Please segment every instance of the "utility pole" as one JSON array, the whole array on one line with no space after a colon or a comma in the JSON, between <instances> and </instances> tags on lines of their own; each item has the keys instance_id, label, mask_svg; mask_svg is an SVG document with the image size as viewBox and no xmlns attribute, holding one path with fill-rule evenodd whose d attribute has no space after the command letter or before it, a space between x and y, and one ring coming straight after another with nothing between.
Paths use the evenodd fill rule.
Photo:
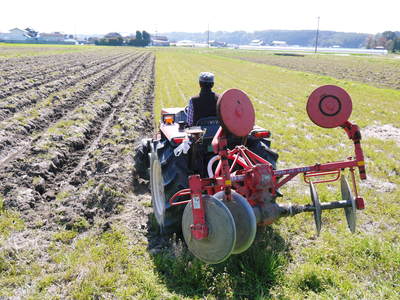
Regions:
<instances>
[{"instance_id":1,"label":"utility pole","mask_svg":"<svg viewBox=\"0 0 400 300\"><path fill-rule=\"evenodd\" d=\"M207 37L207 43L208 47L207 45L208 49L210 47L209 40L210 31L209 30L209 25L208 23Z\"/></svg>"},{"instance_id":2,"label":"utility pole","mask_svg":"<svg viewBox=\"0 0 400 300\"><path fill-rule=\"evenodd\" d=\"M315 53L317 53L318 44L319 30L319 26L320 18L318 15L317 22L317 27L316 36L315 49Z\"/></svg>"}]
</instances>

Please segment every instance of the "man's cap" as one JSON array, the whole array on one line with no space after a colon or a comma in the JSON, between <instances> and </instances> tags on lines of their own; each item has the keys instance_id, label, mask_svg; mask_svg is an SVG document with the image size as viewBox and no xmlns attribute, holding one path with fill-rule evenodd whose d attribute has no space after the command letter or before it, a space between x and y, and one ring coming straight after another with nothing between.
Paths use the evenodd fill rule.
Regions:
<instances>
[{"instance_id":1,"label":"man's cap","mask_svg":"<svg viewBox=\"0 0 400 300\"><path fill-rule=\"evenodd\" d=\"M202 72L201 74L200 72L199 78L199 82L213 83L214 81L214 74L209 72Z\"/></svg>"}]
</instances>

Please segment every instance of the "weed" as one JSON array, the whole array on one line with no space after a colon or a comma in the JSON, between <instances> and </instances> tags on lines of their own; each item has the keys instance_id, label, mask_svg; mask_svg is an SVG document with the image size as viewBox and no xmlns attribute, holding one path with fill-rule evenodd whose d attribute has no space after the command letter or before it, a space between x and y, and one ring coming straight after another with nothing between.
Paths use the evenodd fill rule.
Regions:
<instances>
[{"instance_id":1,"label":"weed","mask_svg":"<svg viewBox=\"0 0 400 300\"><path fill-rule=\"evenodd\" d=\"M77 231L69 230L66 230L58 232L53 235L53 239L56 241L59 241L63 243L70 243L77 235L78 234Z\"/></svg>"},{"instance_id":2,"label":"weed","mask_svg":"<svg viewBox=\"0 0 400 300\"><path fill-rule=\"evenodd\" d=\"M76 232L82 232L87 230L90 226L90 225L87 220L83 217L80 217L76 220L75 220L71 227L71 231L72 230Z\"/></svg>"},{"instance_id":3,"label":"weed","mask_svg":"<svg viewBox=\"0 0 400 300\"><path fill-rule=\"evenodd\" d=\"M4 200L2 196L0 196L0 242L3 238L7 238L13 231L19 231L23 229L24 227L24 222L21 218L19 213L11 210L6 209L4 206Z\"/></svg>"}]
</instances>

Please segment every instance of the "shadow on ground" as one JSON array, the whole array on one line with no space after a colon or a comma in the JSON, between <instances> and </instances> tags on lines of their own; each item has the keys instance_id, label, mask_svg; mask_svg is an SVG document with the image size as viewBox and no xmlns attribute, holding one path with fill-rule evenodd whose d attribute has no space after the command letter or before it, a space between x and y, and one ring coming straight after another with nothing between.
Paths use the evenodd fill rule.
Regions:
<instances>
[{"instance_id":1,"label":"shadow on ground","mask_svg":"<svg viewBox=\"0 0 400 300\"><path fill-rule=\"evenodd\" d=\"M149 232L148 238L151 256L161 279L170 291L186 297L195 297L214 296L218 298L242 298L251 299L263 297L269 298L271 290L280 279L290 257L289 246L277 232L269 227L260 229L252 246L242 254L232 256L225 262L215 265L207 265L193 257L180 237L172 236L168 241L160 239L154 232ZM159 246L155 248L153 248L158 242Z\"/></svg>"}]
</instances>

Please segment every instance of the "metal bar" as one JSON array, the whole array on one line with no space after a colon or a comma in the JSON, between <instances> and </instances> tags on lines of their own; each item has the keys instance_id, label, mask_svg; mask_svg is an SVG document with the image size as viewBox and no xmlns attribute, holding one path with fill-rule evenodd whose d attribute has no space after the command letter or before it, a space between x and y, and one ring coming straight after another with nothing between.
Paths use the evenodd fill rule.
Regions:
<instances>
[{"instance_id":1,"label":"metal bar","mask_svg":"<svg viewBox=\"0 0 400 300\"><path fill-rule=\"evenodd\" d=\"M185 204L191 201L192 200L187 200L178 202L174 202L175 199L181 196L190 195L191 193L191 189L184 189L175 193L169 200L170 205L173 206L184 204Z\"/></svg>"},{"instance_id":2,"label":"metal bar","mask_svg":"<svg viewBox=\"0 0 400 300\"><path fill-rule=\"evenodd\" d=\"M355 197L358 198L358 193L355 179L354 168L350 168L352 182L353 188L354 194L355 192Z\"/></svg>"},{"instance_id":3,"label":"metal bar","mask_svg":"<svg viewBox=\"0 0 400 300\"><path fill-rule=\"evenodd\" d=\"M323 210L336 209L341 208L352 207L352 205L351 200L343 200L339 201L336 201L321 203L321 209Z\"/></svg>"},{"instance_id":4,"label":"metal bar","mask_svg":"<svg viewBox=\"0 0 400 300\"><path fill-rule=\"evenodd\" d=\"M264 164L271 165L268 161L259 156L248 149L246 147L244 150L247 155L254 161Z\"/></svg>"},{"instance_id":5,"label":"metal bar","mask_svg":"<svg viewBox=\"0 0 400 300\"><path fill-rule=\"evenodd\" d=\"M291 174L296 174L308 172L313 171L333 171L338 169L342 169L352 167L358 166L357 161L358 160L348 160L350 161L335 162L320 164L316 164L312 166L308 166L295 168L279 170L274 170L273 172L275 176L281 176Z\"/></svg>"},{"instance_id":6,"label":"metal bar","mask_svg":"<svg viewBox=\"0 0 400 300\"><path fill-rule=\"evenodd\" d=\"M323 183L333 182L338 180L340 176L340 168L339 170L322 172L308 172L304 173L304 180L306 183L310 183L310 180L307 180L307 178L323 176L331 175L336 174L336 177L334 178L322 180L312 181L314 184Z\"/></svg>"},{"instance_id":7,"label":"metal bar","mask_svg":"<svg viewBox=\"0 0 400 300\"><path fill-rule=\"evenodd\" d=\"M286 177L277 183L275 187L273 188L276 190L278 189L289 181L293 178L299 174L297 173L293 174L291 174Z\"/></svg>"},{"instance_id":8,"label":"metal bar","mask_svg":"<svg viewBox=\"0 0 400 300\"><path fill-rule=\"evenodd\" d=\"M321 206L321 210L326 210L344 208L353 206L350 200L340 200L342 201L325 202L320 204ZM315 211L315 207L311 205L305 205L303 206L298 206L302 209L299 209L299 212L303 211L304 212L313 212Z\"/></svg>"},{"instance_id":9,"label":"metal bar","mask_svg":"<svg viewBox=\"0 0 400 300\"><path fill-rule=\"evenodd\" d=\"M231 173L233 169L236 164L238 159L239 159L239 155L236 155L236 156L231 166L229 172L230 170L230 174Z\"/></svg>"},{"instance_id":10,"label":"metal bar","mask_svg":"<svg viewBox=\"0 0 400 300\"><path fill-rule=\"evenodd\" d=\"M253 163L243 150L242 148L238 148L239 152L244 159L250 167L253 167L254 165Z\"/></svg>"}]
</instances>

